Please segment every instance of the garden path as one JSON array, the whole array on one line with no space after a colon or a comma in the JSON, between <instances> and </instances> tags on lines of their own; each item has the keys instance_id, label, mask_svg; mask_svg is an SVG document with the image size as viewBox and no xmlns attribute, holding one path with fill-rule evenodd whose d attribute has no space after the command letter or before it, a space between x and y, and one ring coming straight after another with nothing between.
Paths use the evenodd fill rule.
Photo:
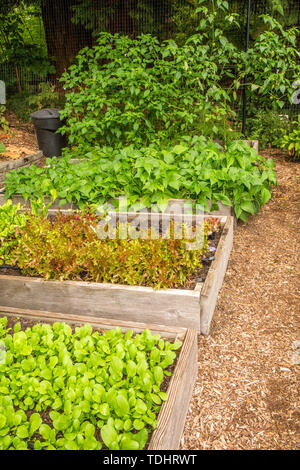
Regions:
<instances>
[{"instance_id":1,"label":"garden path","mask_svg":"<svg viewBox=\"0 0 300 470\"><path fill-rule=\"evenodd\" d=\"M198 374L181 444L182 449L236 450L241 449L297 449L299 445L299 368L300 337L297 325L300 302L300 265L299 261L300 247L300 164L287 161L281 153L275 150L269 150L261 153L274 159L278 178L278 185L273 192L273 197L257 216L250 217L247 224L239 223L234 234L234 244L224 283L220 292L210 337L199 337Z\"/></svg>"}]
</instances>

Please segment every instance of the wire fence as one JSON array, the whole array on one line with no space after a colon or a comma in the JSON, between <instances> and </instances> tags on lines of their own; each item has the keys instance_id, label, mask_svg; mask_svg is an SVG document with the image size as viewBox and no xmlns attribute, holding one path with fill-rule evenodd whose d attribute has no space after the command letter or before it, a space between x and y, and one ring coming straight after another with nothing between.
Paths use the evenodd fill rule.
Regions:
<instances>
[{"instance_id":1,"label":"wire fence","mask_svg":"<svg viewBox=\"0 0 300 470\"><path fill-rule=\"evenodd\" d=\"M0 64L0 79L6 83L8 98L20 91L33 94L38 93L40 83L45 82L58 85L61 74L66 70L81 48L95 44L97 34L101 31L109 31L113 33L122 33L135 37L143 33L149 33L156 36L161 40L172 38L179 42L196 32L198 23L194 13L196 0L40 0L40 4L36 4L20 16L23 29L29 37L33 47L38 47L40 51L44 51L42 62L55 65L57 71L34 66L28 60L17 65L8 59ZM269 0L251 0L250 37L250 45L255 35L255 30L259 29L259 18L261 14L271 14L276 17L287 26L300 26L300 2L296 0L281 0L276 2ZM239 14L240 28L232 28L229 39L241 49L246 49L246 36L248 0L229 0L231 11ZM282 112L294 115L299 114L299 105L286 104ZM242 100L240 96L235 105L236 110L240 112L242 108ZM284 10L284 17L279 7L274 8L275 4L281 5Z\"/></svg>"}]
</instances>

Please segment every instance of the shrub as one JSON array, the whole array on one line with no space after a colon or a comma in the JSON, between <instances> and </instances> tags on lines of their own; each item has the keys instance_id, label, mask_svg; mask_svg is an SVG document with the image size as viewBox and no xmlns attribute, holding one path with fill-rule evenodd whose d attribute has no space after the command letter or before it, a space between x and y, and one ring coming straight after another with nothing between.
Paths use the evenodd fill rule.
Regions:
<instances>
[{"instance_id":1,"label":"shrub","mask_svg":"<svg viewBox=\"0 0 300 470\"><path fill-rule=\"evenodd\" d=\"M60 130L69 134L69 141L73 146L85 145L85 150L95 145L126 145L133 143L140 145L148 144L154 140L168 140L201 129L203 124L213 123L209 131L218 135L220 124L226 127L227 113L231 114L227 103L229 99L227 92L218 84L219 74L218 67L208 53L208 46L201 42L202 35L195 36L181 48L172 40L160 43L151 35L143 35L136 40L125 36L101 33L95 47L81 50L75 62L62 77L64 87L67 91L65 108L61 116L67 119L67 125ZM223 66L227 58L223 48Z\"/></svg>"},{"instance_id":2,"label":"shrub","mask_svg":"<svg viewBox=\"0 0 300 470\"><path fill-rule=\"evenodd\" d=\"M296 161L300 160L300 116L298 116L298 121L293 123L293 130L285 135L284 135L280 141L280 147L287 150L288 154L291 159Z\"/></svg>"},{"instance_id":3,"label":"shrub","mask_svg":"<svg viewBox=\"0 0 300 470\"><path fill-rule=\"evenodd\" d=\"M55 87L49 83L43 82L38 85L38 91L30 90L23 91L19 93L9 96L7 103L8 108L14 112L17 116L17 117L25 122L29 121L31 114L39 109L50 107L48 108L60 108L64 106L64 96L59 94L55 89Z\"/></svg>"},{"instance_id":4,"label":"shrub","mask_svg":"<svg viewBox=\"0 0 300 470\"><path fill-rule=\"evenodd\" d=\"M272 110L277 111L281 110L287 102L292 102L292 97L295 91L292 83L298 79L300 71L299 59L300 55L298 50L296 41L299 30L295 27L285 30L280 23L273 18L267 15L260 15L266 25L263 32L257 36L252 46L245 52L241 52L237 61L238 75L236 81L237 86L241 86L245 82L249 85L248 89L251 96L252 112L255 113L257 109Z\"/></svg>"},{"instance_id":5,"label":"shrub","mask_svg":"<svg viewBox=\"0 0 300 470\"><path fill-rule=\"evenodd\" d=\"M102 33L95 47L83 49L72 66L62 79L67 90L66 103L63 115L68 121L62 132L68 132L71 145L86 145L85 149L95 145L127 145L133 143L143 145L155 141L168 141L182 135L198 133L213 139L219 138L226 143L230 139L229 122L234 122L233 104L237 102L240 91L247 84L248 101L252 109L247 111L249 116L258 109L279 111L292 98L294 91L292 84L300 75L299 54L296 46L297 28L284 29L278 21L267 15L261 15L260 19L265 25L245 53L232 43L226 32L227 28L239 27L237 14L229 12L228 2L220 0L216 3L210 2L209 8L200 1L194 12L199 22L198 32L190 37L180 46L172 40L160 43L151 35L144 35L134 40L124 36ZM220 27L220 14L223 18Z\"/></svg>"},{"instance_id":6,"label":"shrub","mask_svg":"<svg viewBox=\"0 0 300 470\"><path fill-rule=\"evenodd\" d=\"M279 114L275 111L271 111L257 110L255 117L247 119L247 134L249 137L249 139L255 139L259 140L259 145L262 149L268 146L274 147L278 147L282 138L283 134L287 133L291 127L290 117L284 114Z\"/></svg>"},{"instance_id":7,"label":"shrub","mask_svg":"<svg viewBox=\"0 0 300 470\"><path fill-rule=\"evenodd\" d=\"M64 102L64 98L56 90L55 86L48 82L44 82L39 84L38 89L38 93L28 97L28 103L30 107L39 110L43 108L54 108L61 107Z\"/></svg>"}]
</instances>

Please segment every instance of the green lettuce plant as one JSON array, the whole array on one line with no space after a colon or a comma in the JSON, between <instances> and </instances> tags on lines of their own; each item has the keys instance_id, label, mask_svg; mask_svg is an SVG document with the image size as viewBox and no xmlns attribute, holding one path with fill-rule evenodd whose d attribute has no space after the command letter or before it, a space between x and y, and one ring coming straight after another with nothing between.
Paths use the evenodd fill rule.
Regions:
<instances>
[{"instance_id":1,"label":"green lettuce plant","mask_svg":"<svg viewBox=\"0 0 300 470\"><path fill-rule=\"evenodd\" d=\"M119 328L100 333L87 324L73 329L65 323L43 324L38 323L30 328L22 329L21 324L16 323L12 332L7 327L7 320L4 316L0 321L0 337L6 349L6 362L0 364L0 450L42 449L53 450L99 450L104 447L113 450L138 450L144 448L152 431L156 428L158 414L162 404L169 396L161 389L165 377L171 375L169 368L176 360L176 352L181 346L180 340L173 343L164 340L157 334L152 335L148 329L134 336L131 329L124 334Z\"/></svg>"}]
</instances>

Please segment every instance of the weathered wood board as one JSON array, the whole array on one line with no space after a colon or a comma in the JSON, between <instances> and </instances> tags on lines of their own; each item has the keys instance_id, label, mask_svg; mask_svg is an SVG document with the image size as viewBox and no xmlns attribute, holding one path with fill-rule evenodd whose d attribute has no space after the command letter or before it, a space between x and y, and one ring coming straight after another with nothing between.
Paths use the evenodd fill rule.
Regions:
<instances>
[{"instance_id":1,"label":"weathered wood board","mask_svg":"<svg viewBox=\"0 0 300 470\"><path fill-rule=\"evenodd\" d=\"M120 285L116 284L73 281L47 281L40 278L35 278L20 276L0 275L0 304L9 307L23 308L80 315L93 315L118 320L140 321L170 326L195 328L199 333L208 335L212 318L218 295L225 274L233 240L233 217L222 217L223 229L213 261L206 279L204 283L198 283L194 290L180 289L165 289L155 290L149 287Z\"/></svg>"},{"instance_id":2,"label":"weathered wood board","mask_svg":"<svg viewBox=\"0 0 300 470\"><path fill-rule=\"evenodd\" d=\"M197 372L197 360L198 356L197 339L197 332L193 329L170 327L145 323L121 322L104 318L87 316L83 315L79 316L33 310L12 308L2 306L0 301L0 315L12 316L22 318L52 323L58 321L62 321L74 325L80 325L85 323L89 323L94 327L104 330L108 330L120 326L124 332L130 329L137 333L141 332L147 328L153 333L158 333L163 337L170 339L179 339L183 342L176 365L167 390L168 396L167 401L163 404L158 417L157 428L153 433L147 450L177 450L180 444L180 440L184 429L185 421L190 401Z\"/></svg>"},{"instance_id":3,"label":"weathered wood board","mask_svg":"<svg viewBox=\"0 0 300 470\"><path fill-rule=\"evenodd\" d=\"M222 236L218 244L217 250L215 255L215 259L212 263L202 289L201 291L200 304L200 330L203 335L208 335L210 330L210 326L217 301L218 295L222 285L227 268L228 262L232 248L233 242L233 219L229 217L224 226Z\"/></svg>"},{"instance_id":4,"label":"weathered wood board","mask_svg":"<svg viewBox=\"0 0 300 470\"><path fill-rule=\"evenodd\" d=\"M40 278L32 278L20 276L14 276L0 275L0 304L6 306L14 306L18 308L25 308L84 315L97 315L112 319L149 322L154 323L181 326L188 325L199 328L199 292L168 289L155 291L151 288L88 282L70 281L46 281Z\"/></svg>"},{"instance_id":5,"label":"weathered wood board","mask_svg":"<svg viewBox=\"0 0 300 470\"><path fill-rule=\"evenodd\" d=\"M234 216L233 207L227 206L220 202L218 202L219 210L211 211L204 211L203 213L208 215L217 216ZM56 199L50 207L50 210L55 210L59 209L63 211L66 210L78 210L78 205L71 203L67 203L60 206L60 200ZM169 213L171 204L178 204L178 209L186 203L192 203L192 200L184 199L169 199L169 205L163 213ZM18 203L22 206L30 208L30 199L25 201L23 197L19 195L15 195L11 197L13 204L18 204ZM0 205L3 205L6 201L4 194L4 187L0 192ZM142 209L136 213L149 213L147 209ZM50 198L45 198L45 204L50 204ZM209 208L211 206L210 201L208 204Z\"/></svg>"}]
</instances>

